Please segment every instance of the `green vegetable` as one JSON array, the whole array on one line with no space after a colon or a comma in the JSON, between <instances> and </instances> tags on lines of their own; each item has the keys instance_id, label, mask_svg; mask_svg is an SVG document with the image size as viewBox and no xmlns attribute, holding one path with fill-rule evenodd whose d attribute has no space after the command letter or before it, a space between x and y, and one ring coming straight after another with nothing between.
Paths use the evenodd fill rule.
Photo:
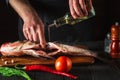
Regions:
<instances>
[{"instance_id":1,"label":"green vegetable","mask_svg":"<svg viewBox=\"0 0 120 80\"><path fill-rule=\"evenodd\" d=\"M17 69L6 67L0 67L0 72L3 76L7 76L8 77L16 75L17 76L21 76L27 79L28 80L32 80L25 71Z\"/></svg>"}]
</instances>

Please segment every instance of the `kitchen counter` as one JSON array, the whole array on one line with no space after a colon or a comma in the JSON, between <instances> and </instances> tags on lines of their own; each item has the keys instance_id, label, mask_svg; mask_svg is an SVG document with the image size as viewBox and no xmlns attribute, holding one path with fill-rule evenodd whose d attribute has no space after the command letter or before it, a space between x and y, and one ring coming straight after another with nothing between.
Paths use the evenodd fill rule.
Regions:
<instances>
[{"instance_id":1,"label":"kitchen counter","mask_svg":"<svg viewBox=\"0 0 120 80\"><path fill-rule=\"evenodd\" d=\"M120 80L120 59L112 60L109 55L109 53L106 53L101 50L102 51L98 50L100 51L97 50L98 55L104 59L105 59L106 62L104 62L98 59L95 59L95 62L92 64L79 64L73 65L72 69L69 73L73 74L77 76L78 76L77 80ZM31 71L27 72L32 79L35 80L74 80L67 77L62 76L53 74L47 72L37 71ZM26 80L22 77L17 76L7 77L3 77L1 74L0 76L0 80ZM93 50L95 50L94 48Z\"/></svg>"},{"instance_id":2,"label":"kitchen counter","mask_svg":"<svg viewBox=\"0 0 120 80\"><path fill-rule=\"evenodd\" d=\"M120 67L120 66L117 67L112 64L112 65L105 62L101 61L97 59L95 59L95 63L91 64L81 64L73 65L73 67L71 71L69 73L73 74L79 77L78 78L77 80L119 80L120 78L120 69L117 68ZM62 76L53 74L47 72L37 71L31 71L27 72L32 79L35 80L74 80L67 77ZM0 76L0 80L26 80L22 77L15 76L9 77L3 77L1 74ZM106 56L107 55L102 56L104 55L101 56L104 57L106 60L112 61L114 61L109 58L110 57L105 58ZM115 63L116 61L116 65L119 64L120 64L119 58L118 60L114 60ZM106 54L108 53L101 52L100 53Z\"/></svg>"}]
</instances>

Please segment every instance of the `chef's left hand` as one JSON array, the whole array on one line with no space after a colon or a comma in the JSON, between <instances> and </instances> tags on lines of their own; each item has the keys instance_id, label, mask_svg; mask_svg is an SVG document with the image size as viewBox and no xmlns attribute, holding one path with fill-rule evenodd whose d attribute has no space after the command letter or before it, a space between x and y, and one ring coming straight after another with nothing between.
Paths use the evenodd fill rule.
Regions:
<instances>
[{"instance_id":1,"label":"chef's left hand","mask_svg":"<svg viewBox=\"0 0 120 80\"><path fill-rule=\"evenodd\" d=\"M92 7L92 0L69 0L69 6L72 17L75 19L79 17L82 17L87 16L89 11L91 11Z\"/></svg>"}]
</instances>

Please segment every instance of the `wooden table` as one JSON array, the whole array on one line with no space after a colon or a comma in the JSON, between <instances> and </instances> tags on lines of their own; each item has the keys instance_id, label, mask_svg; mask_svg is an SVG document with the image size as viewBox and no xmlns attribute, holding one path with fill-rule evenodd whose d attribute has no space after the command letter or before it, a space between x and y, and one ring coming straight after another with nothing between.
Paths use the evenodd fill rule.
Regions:
<instances>
[{"instance_id":1,"label":"wooden table","mask_svg":"<svg viewBox=\"0 0 120 80\"><path fill-rule=\"evenodd\" d=\"M97 59L94 60L96 61L92 64L78 64L74 65L72 69L69 73L73 74L77 76L78 76L78 79L76 80L120 80L120 69L116 68L114 65L111 65L107 63L101 61ZM53 74L47 72L37 71L30 71L28 72L27 72L33 80L74 80L72 79L71 79L67 77L62 76ZM22 77L14 76L7 78L9 77L3 77L1 74L0 76L0 80L26 80ZM109 54L102 52L100 52L100 55L102 55L102 57L108 60L112 61L109 56L108 56ZM119 59L118 59L116 64L120 64L120 63ZM52 67L54 66L49 66Z\"/></svg>"}]
</instances>

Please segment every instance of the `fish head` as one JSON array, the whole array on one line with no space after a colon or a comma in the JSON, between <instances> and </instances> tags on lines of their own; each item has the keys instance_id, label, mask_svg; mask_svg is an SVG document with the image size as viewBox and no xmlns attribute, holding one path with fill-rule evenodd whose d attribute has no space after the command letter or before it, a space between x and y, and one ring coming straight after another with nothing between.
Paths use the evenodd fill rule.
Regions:
<instances>
[{"instance_id":1,"label":"fish head","mask_svg":"<svg viewBox=\"0 0 120 80\"><path fill-rule=\"evenodd\" d=\"M22 45L20 41L18 41L11 43L12 42L7 42L1 45L0 50L1 54L4 55L10 55L15 54L18 55L16 54L22 51L19 51L19 49ZM12 53L13 54L11 54L11 53Z\"/></svg>"}]
</instances>

